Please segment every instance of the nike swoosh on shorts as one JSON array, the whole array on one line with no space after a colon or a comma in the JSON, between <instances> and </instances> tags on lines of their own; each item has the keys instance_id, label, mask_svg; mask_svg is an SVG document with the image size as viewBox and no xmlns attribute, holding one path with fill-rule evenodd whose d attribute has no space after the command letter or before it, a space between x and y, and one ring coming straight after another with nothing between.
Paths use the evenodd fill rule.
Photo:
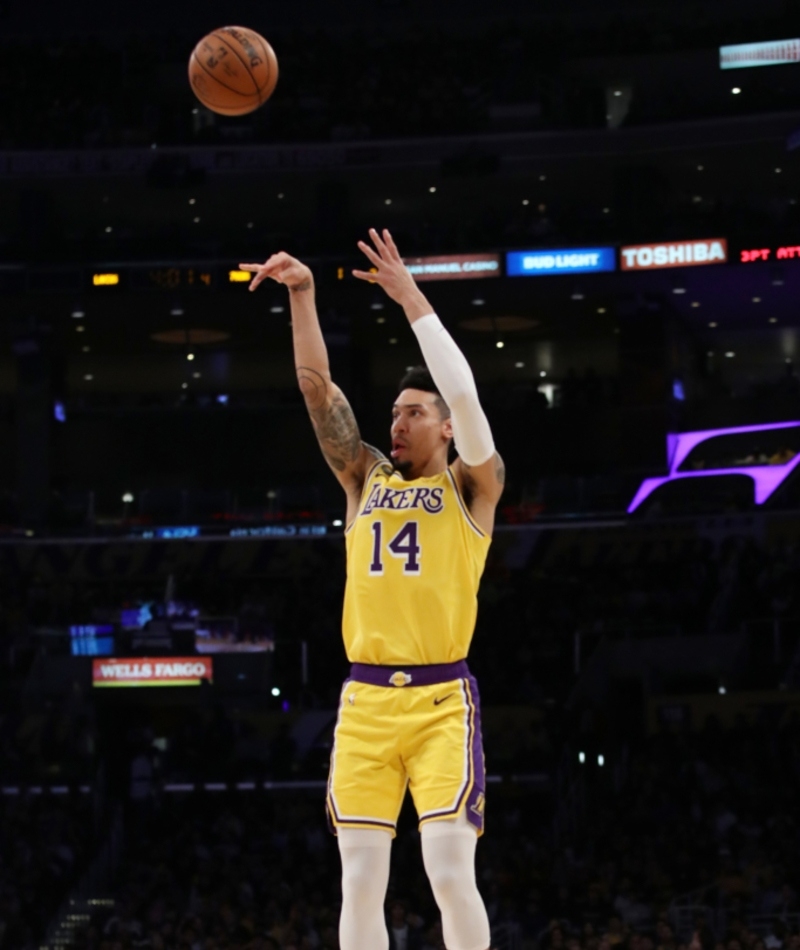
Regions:
<instances>
[{"instance_id":1,"label":"nike swoosh on shorts","mask_svg":"<svg viewBox=\"0 0 800 950\"><path fill-rule=\"evenodd\" d=\"M433 705L438 705L446 700L456 694L452 693L444 697L440 698L434 698L433 703L435 704Z\"/></svg>"}]
</instances>

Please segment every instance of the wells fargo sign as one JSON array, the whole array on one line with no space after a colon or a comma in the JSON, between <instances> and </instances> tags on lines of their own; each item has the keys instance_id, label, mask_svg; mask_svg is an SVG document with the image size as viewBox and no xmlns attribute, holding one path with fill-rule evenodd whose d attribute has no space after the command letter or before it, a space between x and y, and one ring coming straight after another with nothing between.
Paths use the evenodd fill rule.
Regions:
<instances>
[{"instance_id":1,"label":"wells fargo sign","mask_svg":"<svg viewBox=\"0 0 800 950\"><path fill-rule=\"evenodd\" d=\"M213 665L211 657L164 657L158 658L94 659L93 664L93 686L100 687L165 686L197 686L204 680L213 683Z\"/></svg>"}]
</instances>

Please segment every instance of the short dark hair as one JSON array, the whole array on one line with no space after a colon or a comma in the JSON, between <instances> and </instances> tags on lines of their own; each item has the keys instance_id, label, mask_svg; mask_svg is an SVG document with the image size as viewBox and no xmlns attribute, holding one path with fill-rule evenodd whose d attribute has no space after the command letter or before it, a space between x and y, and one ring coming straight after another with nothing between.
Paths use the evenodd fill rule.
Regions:
<instances>
[{"instance_id":1,"label":"short dark hair","mask_svg":"<svg viewBox=\"0 0 800 950\"><path fill-rule=\"evenodd\" d=\"M442 419L450 418L451 414L449 407L443 398L430 373L426 366L420 365L408 368L398 385L398 393L406 389L414 389L435 394L437 396L436 405Z\"/></svg>"}]
</instances>

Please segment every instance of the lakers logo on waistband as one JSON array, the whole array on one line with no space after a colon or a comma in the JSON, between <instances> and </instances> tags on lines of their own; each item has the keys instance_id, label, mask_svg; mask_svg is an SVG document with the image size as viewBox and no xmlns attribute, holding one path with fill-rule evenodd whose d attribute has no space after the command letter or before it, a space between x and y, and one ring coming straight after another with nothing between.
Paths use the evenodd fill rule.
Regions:
<instances>
[{"instance_id":1,"label":"lakers logo on waistband","mask_svg":"<svg viewBox=\"0 0 800 950\"><path fill-rule=\"evenodd\" d=\"M390 676L389 681L390 684L396 687L402 687L408 685L412 680L411 675L401 671L396 671Z\"/></svg>"}]
</instances>

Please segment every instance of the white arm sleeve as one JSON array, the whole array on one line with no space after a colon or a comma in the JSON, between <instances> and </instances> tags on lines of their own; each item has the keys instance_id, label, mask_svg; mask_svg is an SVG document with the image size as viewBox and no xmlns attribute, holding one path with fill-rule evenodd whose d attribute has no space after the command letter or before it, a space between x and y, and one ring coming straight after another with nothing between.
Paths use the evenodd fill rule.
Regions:
<instances>
[{"instance_id":1,"label":"white arm sleeve","mask_svg":"<svg viewBox=\"0 0 800 950\"><path fill-rule=\"evenodd\" d=\"M480 404L473 374L466 359L436 314L429 314L413 322L412 327L417 338L427 367L441 395L451 410L455 446L463 462L470 466L477 466L489 460L495 454L495 449L489 423Z\"/></svg>"}]
</instances>

